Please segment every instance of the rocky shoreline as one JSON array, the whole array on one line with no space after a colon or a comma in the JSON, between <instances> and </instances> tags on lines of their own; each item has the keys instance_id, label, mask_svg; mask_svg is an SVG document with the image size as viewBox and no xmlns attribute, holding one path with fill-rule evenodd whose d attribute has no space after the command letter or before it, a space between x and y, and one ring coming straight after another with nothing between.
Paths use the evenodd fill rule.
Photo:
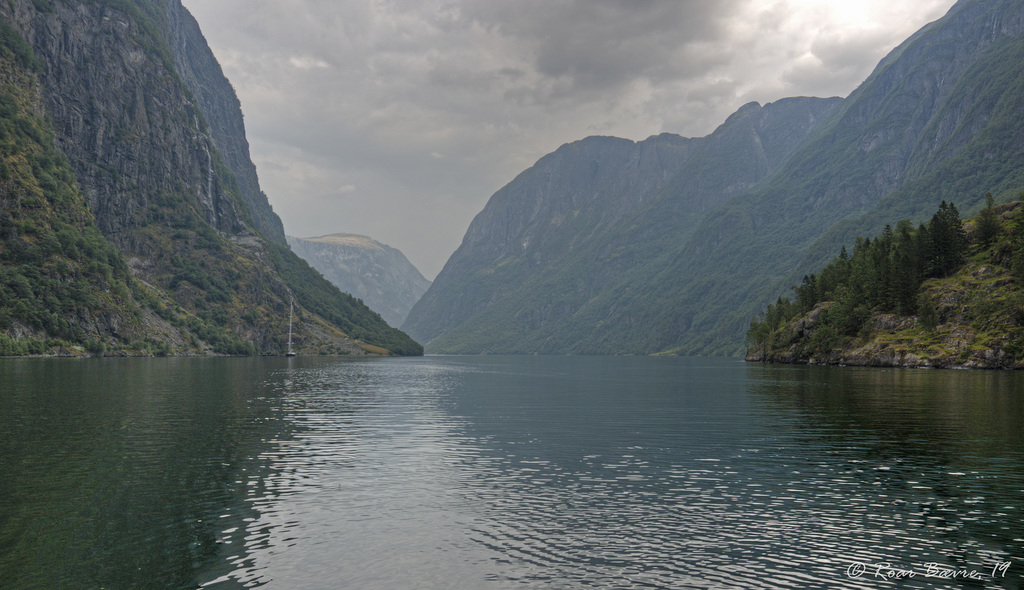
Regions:
<instances>
[{"instance_id":1,"label":"rocky shoreline","mask_svg":"<svg viewBox=\"0 0 1024 590\"><path fill-rule=\"evenodd\" d=\"M970 351L965 361L958 357L943 355L930 355L923 351L914 352L869 344L867 345L832 351L826 355L816 354L809 355L799 353L792 348L782 352L765 353L759 350L748 351L744 359L748 362L759 362L769 364L795 364L818 365L874 367L956 369L1013 370L1024 369L1024 362L1014 360L1001 350Z\"/></svg>"},{"instance_id":2,"label":"rocky shoreline","mask_svg":"<svg viewBox=\"0 0 1024 590\"><path fill-rule=\"evenodd\" d=\"M985 330L983 326L972 323L969 296L982 290L975 284L961 285L961 289L952 288L947 281L933 283L931 295L945 321L930 332L922 328L917 316L900 316L893 314L874 314L862 335L845 339L838 345L825 352L811 348L810 343L821 315L832 303L822 303L809 313L791 322L784 330L789 339L763 347L756 346L748 348L745 361L768 363L875 367L1010 370L1024 369L1024 362L1009 350L1012 341L1006 332L998 329ZM978 265L967 273L973 280L999 284L1002 273L983 265Z\"/></svg>"}]
</instances>

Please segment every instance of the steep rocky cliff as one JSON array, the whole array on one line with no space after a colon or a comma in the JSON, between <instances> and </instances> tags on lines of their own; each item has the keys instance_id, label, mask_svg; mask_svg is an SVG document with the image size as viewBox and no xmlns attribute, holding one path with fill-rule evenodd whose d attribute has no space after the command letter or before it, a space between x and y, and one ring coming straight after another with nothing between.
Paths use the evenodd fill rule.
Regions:
<instances>
[{"instance_id":1,"label":"steep rocky cliff","mask_svg":"<svg viewBox=\"0 0 1024 590\"><path fill-rule=\"evenodd\" d=\"M28 46L7 22L0 21L0 355L38 354L75 343L95 351L101 348L97 335L116 333L137 341L157 329L144 327L144 309L137 303L129 271L122 256L96 228L92 214L76 185L73 169L53 145L53 132L47 121L35 74L40 65Z\"/></svg>"},{"instance_id":2,"label":"steep rocky cliff","mask_svg":"<svg viewBox=\"0 0 1024 590\"><path fill-rule=\"evenodd\" d=\"M40 107L53 130L52 143L68 162L98 228L126 261L135 280L141 281L154 300L168 299L154 306L181 332L185 348L226 352L280 352L286 339L289 298L294 297L305 320L299 323L297 340L310 349L360 353L366 350L416 353L420 347L361 304L337 291L286 248L280 223L259 191L244 139L238 103L192 20L178 0L62 0L48 1L14 0L0 5L0 18L28 47L36 66L27 84L39 89ZM126 345L124 335L108 332L100 335L112 346Z\"/></svg>"},{"instance_id":3,"label":"steep rocky cliff","mask_svg":"<svg viewBox=\"0 0 1024 590\"><path fill-rule=\"evenodd\" d=\"M286 237L291 249L342 291L360 299L379 314L392 326L401 326L409 311L431 284L400 251L365 236L353 234L334 234L326 236L304 238Z\"/></svg>"},{"instance_id":4,"label":"steep rocky cliff","mask_svg":"<svg viewBox=\"0 0 1024 590\"><path fill-rule=\"evenodd\" d=\"M495 195L470 228L464 241L403 326L435 351L483 352L743 354L743 335L750 317L860 234L876 234L893 219L924 220L944 198L968 213L978 210L986 190L1004 202L1024 181L1024 144L1019 123L1024 101L1024 4L1015 0L961 0L941 19L925 27L890 53L863 84L842 102L787 98L762 108L743 107L710 137L687 141L673 171L656 173L669 181L646 193L643 181L613 181L619 200L587 200L578 226L565 225L565 211L547 207L591 192L587 164L600 170L610 164L598 158L556 162L557 151ZM545 176L565 179L556 191L546 191Z\"/></svg>"},{"instance_id":5,"label":"steep rocky cliff","mask_svg":"<svg viewBox=\"0 0 1024 590\"><path fill-rule=\"evenodd\" d=\"M167 3L167 38L174 56L177 73L185 83L208 123L211 137L225 164L235 177L239 192L251 214L254 227L266 239L282 244L286 244L283 225L272 209L265 194L261 191L255 167L251 161L244 126L241 107L235 93L209 48L196 21L188 11L171 1Z\"/></svg>"}]
</instances>

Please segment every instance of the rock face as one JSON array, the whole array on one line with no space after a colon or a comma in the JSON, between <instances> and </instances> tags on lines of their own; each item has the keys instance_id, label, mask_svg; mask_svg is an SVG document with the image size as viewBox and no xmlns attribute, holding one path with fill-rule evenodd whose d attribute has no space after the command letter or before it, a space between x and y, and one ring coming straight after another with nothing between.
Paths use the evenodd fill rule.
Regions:
<instances>
[{"instance_id":1,"label":"rock face","mask_svg":"<svg viewBox=\"0 0 1024 590\"><path fill-rule=\"evenodd\" d=\"M130 15L97 2L50 2L48 11L39 11L33 2L12 2L0 10L22 33L44 66L40 78L48 114L52 117L57 147L66 154L74 169L101 231L128 254L146 254L147 245L140 242L136 229L183 215L160 209L168 193L186 193L201 220L227 235L246 232L241 205L226 189L226 175L214 173L214 148L202 114L170 68L148 49L156 43Z\"/></svg>"},{"instance_id":2,"label":"rock face","mask_svg":"<svg viewBox=\"0 0 1024 590\"><path fill-rule=\"evenodd\" d=\"M291 249L342 291L360 299L379 314L392 326L401 326L409 311L431 284L400 251L365 236L353 234L333 234L328 236L301 238L288 236L287 241Z\"/></svg>"},{"instance_id":3,"label":"rock face","mask_svg":"<svg viewBox=\"0 0 1024 590\"><path fill-rule=\"evenodd\" d=\"M1024 145L1017 130L1024 99L1018 83L1024 75L1024 4L1009 0L961 0L943 18L927 26L891 52L846 100L792 99L743 107L709 137L691 140L658 138L635 144L603 137L583 140L551 154L495 194L403 327L437 352L469 352L742 354L744 331L753 315L860 235L877 235L885 224L904 218L922 222L945 199L969 214L980 207L986 190L1003 202L1024 184Z\"/></svg>"},{"instance_id":4,"label":"rock face","mask_svg":"<svg viewBox=\"0 0 1024 590\"><path fill-rule=\"evenodd\" d=\"M196 21L187 10L181 9L172 2L168 2L166 31L175 59L176 69L202 111L209 126L210 135L225 164L234 176L241 196L251 214L254 227L265 238L283 245L285 241L283 225L272 209L265 194L261 191L255 167L251 161L240 104L230 84L209 48Z\"/></svg>"},{"instance_id":5,"label":"rock face","mask_svg":"<svg viewBox=\"0 0 1024 590\"><path fill-rule=\"evenodd\" d=\"M0 19L25 41L36 62L35 78L42 109L53 131L52 143L66 157L97 226L123 256L134 275L156 300L166 298L175 310L166 313L187 336L183 339L224 352L280 352L286 340L288 303L293 296L307 320L298 326L297 341L314 349L361 353L368 348L415 354L420 347L349 296L343 295L288 250L281 224L260 189L248 152L238 101L191 17L178 0L13 0L0 5ZM99 334L115 345L123 334Z\"/></svg>"}]
</instances>

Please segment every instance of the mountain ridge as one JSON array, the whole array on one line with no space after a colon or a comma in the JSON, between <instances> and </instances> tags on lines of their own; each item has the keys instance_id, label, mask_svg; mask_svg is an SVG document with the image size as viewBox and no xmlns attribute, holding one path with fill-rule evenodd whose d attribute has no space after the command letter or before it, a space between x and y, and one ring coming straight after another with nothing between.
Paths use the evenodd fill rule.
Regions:
<instances>
[{"instance_id":1,"label":"mountain ridge","mask_svg":"<svg viewBox=\"0 0 1024 590\"><path fill-rule=\"evenodd\" d=\"M870 223L902 218L921 219L943 199L957 202L967 213L979 208L984 190L1009 191L1018 172L1013 163L1021 150L1010 114L1020 109L1020 60L998 59L1019 54L1024 10L1019 2L1006 0L961 0L942 18L929 24L892 50L860 86L802 133L793 151L779 150L769 173L756 175L758 163L739 141L732 150L723 150L724 161L709 160L709 180L738 180L736 192L720 191L707 209L693 208L687 182L698 185L699 170L680 170L678 184L665 188L652 215L637 219L638 231L621 230L633 255L624 266L630 279L612 283L598 293L573 294L591 273L592 260L561 267L560 274L575 281L563 286L554 280L534 286L545 295L531 298L521 293L523 282L495 283L477 307L466 308L460 300L470 281L442 272L403 326L435 352L518 352L612 354L743 354L742 335L749 319L822 258L836 254L842 239L819 242L830 230L855 221L880 209ZM567 301L557 320L567 322L558 330L523 320L548 305L545 301ZM750 107L744 105L719 128L737 131ZM729 168L739 157L747 153L746 179ZM464 267L469 253L457 251L449 261L453 270ZM980 162L986 169L984 180L967 168ZM661 244L657 249L637 245L641 236ZM883 214L879 207L902 211L900 215ZM520 304L505 292L518 289ZM985 161L986 152L1000 155ZM445 302L434 302L443 291ZM623 194L624 203L636 196Z\"/></svg>"},{"instance_id":2,"label":"mountain ridge","mask_svg":"<svg viewBox=\"0 0 1024 590\"><path fill-rule=\"evenodd\" d=\"M401 327L422 341L435 340L452 324L465 322L476 341L490 339L490 335L515 333L522 343L507 347L499 345L493 350L509 352L553 352L568 344L571 352L583 352L573 344L553 341L555 324L570 323L573 331L588 329L580 324L601 322L586 310L602 292L628 289L628 276L653 259L678 250L705 210L755 184L799 144L800 131L807 132L840 100L798 97L764 105L746 104L711 134L700 139L664 133L639 142L618 138L590 137L563 146L543 158L495 194L467 230L466 237ZM573 291L549 297L567 275L574 278ZM438 341L433 343L438 352L474 352L473 347L448 347ZM730 175L721 175L717 166L724 162L732 166ZM445 284L460 273L473 274Z\"/></svg>"}]
</instances>

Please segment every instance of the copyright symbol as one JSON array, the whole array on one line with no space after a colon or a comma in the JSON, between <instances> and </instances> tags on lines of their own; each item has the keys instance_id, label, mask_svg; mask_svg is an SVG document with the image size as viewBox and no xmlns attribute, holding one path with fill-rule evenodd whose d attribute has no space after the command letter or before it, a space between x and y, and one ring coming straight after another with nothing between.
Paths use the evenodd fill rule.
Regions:
<instances>
[{"instance_id":1,"label":"copyright symbol","mask_svg":"<svg viewBox=\"0 0 1024 590\"><path fill-rule=\"evenodd\" d=\"M847 576L850 578L858 578L862 576L866 571L866 567L864 564L855 562L848 567L847 572Z\"/></svg>"}]
</instances>

